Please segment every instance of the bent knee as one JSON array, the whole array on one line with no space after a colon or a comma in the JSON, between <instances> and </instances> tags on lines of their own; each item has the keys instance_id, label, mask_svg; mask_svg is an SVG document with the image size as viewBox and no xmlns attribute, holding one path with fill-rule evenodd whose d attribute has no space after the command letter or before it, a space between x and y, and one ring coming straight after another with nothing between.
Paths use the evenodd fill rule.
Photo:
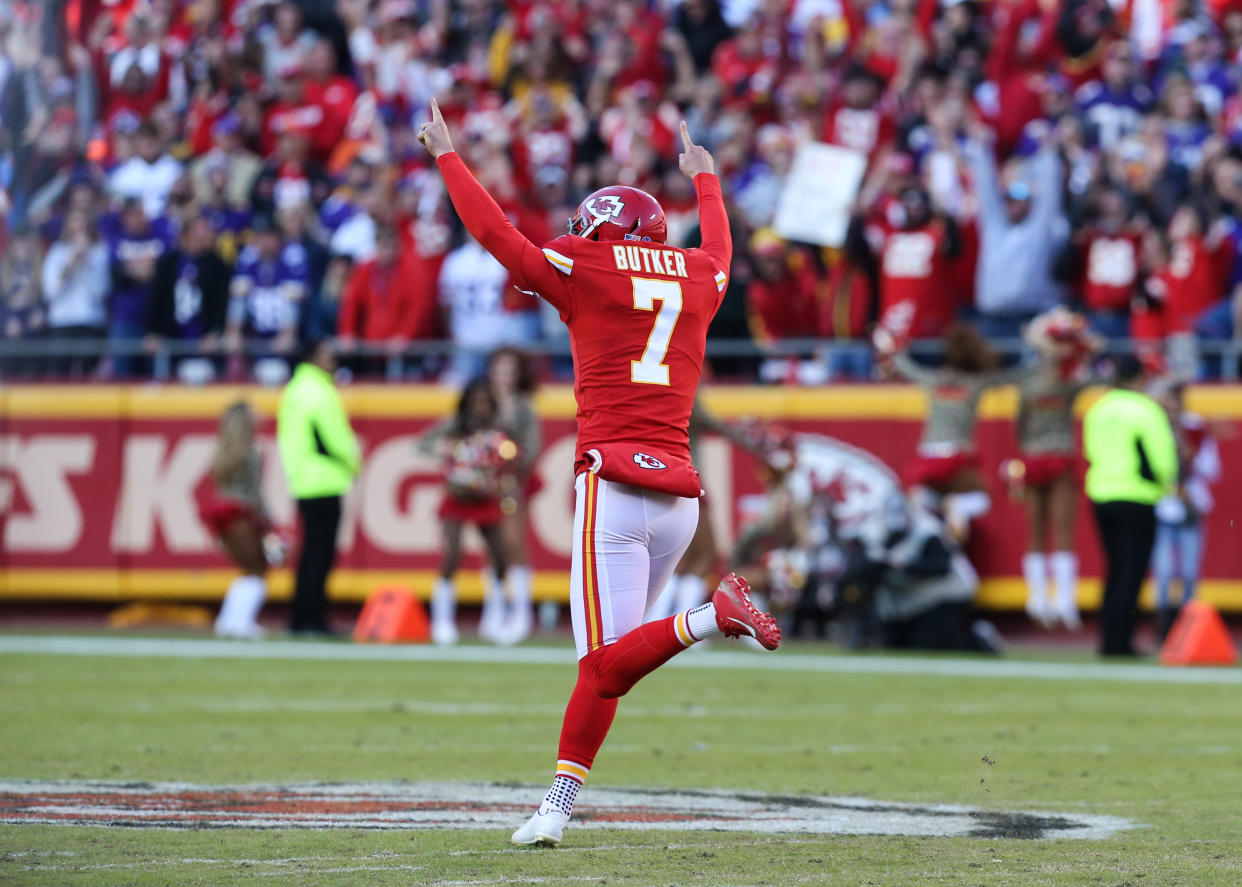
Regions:
<instances>
[{"instance_id":1,"label":"bent knee","mask_svg":"<svg viewBox=\"0 0 1242 887\"><path fill-rule=\"evenodd\" d=\"M633 687L632 683L619 681L605 677L597 680L593 683L593 687L597 696L606 699L615 699L623 696Z\"/></svg>"},{"instance_id":2,"label":"bent knee","mask_svg":"<svg viewBox=\"0 0 1242 887\"><path fill-rule=\"evenodd\" d=\"M624 680L608 668L607 646L591 652L579 662L580 673L579 678L593 694L600 698L609 699L623 697L632 687L634 682Z\"/></svg>"}]
</instances>

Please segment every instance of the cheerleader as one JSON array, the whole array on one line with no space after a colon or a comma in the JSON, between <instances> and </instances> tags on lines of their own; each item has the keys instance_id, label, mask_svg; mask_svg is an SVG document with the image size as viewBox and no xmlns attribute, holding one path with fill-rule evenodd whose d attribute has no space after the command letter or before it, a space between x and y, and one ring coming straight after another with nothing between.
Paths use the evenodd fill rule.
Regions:
<instances>
[{"instance_id":1,"label":"cheerleader","mask_svg":"<svg viewBox=\"0 0 1242 887\"><path fill-rule=\"evenodd\" d=\"M532 591L533 577L529 556L529 501L543 485L533 466L541 450L542 437L540 424L532 404L532 396L537 382L534 365L529 355L515 348L506 347L493 352L488 362L487 377L497 408L497 424L517 446L517 455L513 464L514 490L501 501L502 516L500 526L508 568L507 581L510 603L507 619L504 595L485 601L479 631L485 639L517 644L528 637L533 627Z\"/></svg>"},{"instance_id":2,"label":"cheerleader","mask_svg":"<svg viewBox=\"0 0 1242 887\"><path fill-rule=\"evenodd\" d=\"M1184 410L1184 382L1174 380L1166 383L1155 393L1168 413L1178 444L1180 468L1177 490L1156 504L1157 527L1152 557L1152 572L1156 587L1156 629L1162 643L1182 606L1193 597L1199 575L1204 549L1204 521L1215 505L1210 487L1221 478L1222 465L1218 446L1204 417ZM1175 575L1182 582L1181 597L1175 604L1170 601L1170 591Z\"/></svg>"},{"instance_id":3,"label":"cheerleader","mask_svg":"<svg viewBox=\"0 0 1242 887\"><path fill-rule=\"evenodd\" d=\"M1085 318L1058 307L1032 320L1024 336L1039 358L1019 379L1019 404L1016 425L1019 458L1006 463L1004 473L1012 488L1022 496L1027 518L1027 549L1022 561L1022 571L1027 589L1026 611L1030 618L1049 629L1059 623L1072 630L1081 626L1077 605L1078 568L1074 527L1080 484L1074 436L1073 404L1079 393L1091 383L1086 365L1099 344L1088 334ZM1050 525L1052 530L1053 553L1047 554ZM1049 596L1049 576L1056 592Z\"/></svg>"},{"instance_id":4,"label":"cheerleader","mask_svg":"<svg viewBox=\"0 0 1242 887\"><path fill-rule=\"evenodd\" d=\"M456 413L420 436L418 446L423 453L443 457L445 467L445 495L438 513L441 520L443 549L440 572L431 597L432 640L438 644L454 644L458 638L455 616L457 598L453 578L459 566L463 531L466 524L474 524L483 539L492 569L484 571L485 601L504 601L503 583L506 572L506 554L501 530L503 498L513 494L516 483L513 468L518 448L498 426L497 405L486 379L478 379L468 385L460 397Z\"/></svg>"},{"instance_id":5,"label":"cheerleader","mask_svg":"<svg viewBox=\"0 0 1242 887\"><path fill-rule=\"evenodd\" d=\"M916 362L904 351L883 347L890 342L877 333L877 344L891 355L891 369L898 375L923 387L928 397L928 412L916 456L905 472L905 482L920 505L944 516L946 523L959 541L967 535L970 523L988 512L991 502L980 468L974 440L979 400L986 389L1013 383L1018 379L1017 371L998 369L999 360L975 327L967 324L955 324L944 334L944 366L938 369L931 369Z\"/></svg>"},{"instance_id":6,"label":"cheerleader","mask_svg":"<svg viewBox=\"0 0 1242 887\"><path fill-rule=\"evenodd\" d=\"M199 507L200 518L242 572L229 586L214 626L215 633L222 637L257 639L265 633L256 621L266 596L266 574L269 563L268 547L274 560L276 553L275 546L264 546L269 523L260 490L260 456L256 440L256 417L246 402L235 402L220 417L216 448L211 467L212 491Z\"/></svg>"}]
</instances>

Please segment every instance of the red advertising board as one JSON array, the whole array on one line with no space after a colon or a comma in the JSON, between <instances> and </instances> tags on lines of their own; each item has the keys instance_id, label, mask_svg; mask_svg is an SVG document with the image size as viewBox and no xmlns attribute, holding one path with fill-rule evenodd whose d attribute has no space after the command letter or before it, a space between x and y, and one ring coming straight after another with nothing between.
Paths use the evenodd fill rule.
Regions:
<instances>
[{"instance_id":1,"label":"red advertising board","mask_svg":"<svg viewBox=\"0 0 1242 887\"><path fill-rule=\"evenodd\" d=\"M219 598L232 572L197 517L196 500L204 491L218 413L231 401L245 397L263 415L263 487L276 523L293 524L294 514L272 438L276 391L249 388L69 387L12 387L0 393L0 510L4 536L0 597L12 599ZM416 451L414 436L452 408L453 392L431 387L354 386L345 391L346 405L364 445L365 467L347 502L338 566L329 590L337 599L360 600L376 585L398 581L425 595L437 565L440 547L436 511L441 494L438 465ZM921 423L922 399L916 390L899 386L855 386L823 389L713 388L705 393L708 407L723 418L756 417L805 434L831 437L872 453L898 472L913 454ZM568 388L542 390L536 406L544 420L544 446L537 466L545 484L532 503L531 553L538 597L565 599L572 511L573 401ZM1242 609L1242 546L1235 519L1242 518L1242 439L1232 432L1242 413L1242 389L1215 387L1194 390L1190 405L1211 419L1219 435L1225 473L1208 526L1204 597L1228 609ZM971 553L984 579L980 602L991 606L1018 607L1022 599L1019 565L1025 542L1022 510L995 481L993 510L983 523ZM700 450L707 514L727 552L747 498L761 491L752 459L720 439L707 439ZM1013 454L1013 392L999 392L984 400L979 435L981 460L993 478L999 461ZM1085 606L1096 602L1099 564L1093 527L1084 502L1077 521ZM469 568L460 583L464 597L478 595L478 579ZM287 570L273 576L273 596L288 594Z\"/></svg>"}]
</instances>

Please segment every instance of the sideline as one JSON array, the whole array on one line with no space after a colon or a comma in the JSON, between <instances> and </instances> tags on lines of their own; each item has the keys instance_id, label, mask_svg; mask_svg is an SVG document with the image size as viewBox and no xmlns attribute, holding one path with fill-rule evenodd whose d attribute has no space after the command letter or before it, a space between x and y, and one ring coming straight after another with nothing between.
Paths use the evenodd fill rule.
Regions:
<instances>
[{"instance_id":1,"label":"sideline","mask_svg":"<svg viewBox=\"0 0 1242 887\"><path fill-rule=\"evenodd\" d=\"M0 653L90 657L464 663L510 665L573 665L573 651L568 647L501 647L465 645L456 647L355 645L351 643L283 640L252 642L210 639L0 634ZM793 653L762 654L744 650L706 649L676 657L669 664L679 668L740 669L759 671L873 675L918 675L961 678L1057 680L1070 681L1090 680L1131 683L1242 685L1242 668L1173 668L1150 664L1034 662L998 659L858 654L852 655Z\"/></svg>"}]
</instances>

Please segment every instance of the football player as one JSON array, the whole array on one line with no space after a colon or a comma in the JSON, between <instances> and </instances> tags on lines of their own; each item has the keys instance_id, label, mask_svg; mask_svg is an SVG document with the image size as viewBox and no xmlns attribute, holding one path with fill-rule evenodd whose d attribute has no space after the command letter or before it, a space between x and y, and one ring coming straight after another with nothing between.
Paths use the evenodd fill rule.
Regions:
<instances>
[{"instance_id":1,"label":"football player","mask_svg":"<svg viewBox=\"0 0 1242 887\"><path fill-rule=\"evenodd\" d=\"M577 794L614 719L618 701L637 681L691 645L712 635L751 636L769 650L778 647L781 633L772 617L752 606L746 581L731 574L723 579L708 603L644 625L642 620L690 542L698 520L699 478L689 459L688 424L704 358L707 330L725 292L733 244L711 153L691 142L683 121L680 166L697 190L703 243L698 250L667 247L665 214L651 195L632 187L610 186L588 195L569 222L569 232L539 248L518 232L454 150L446 123L433 99L430 121L421 126L418 137L435 159L455 208L469 232L509 270L519 288L538 294L558 310L569 331L575 367L578 434L575 467L576 500L571 578L571 611L580 672L564 716L554 783L532 818L512 835L516 844L559 844Z\"/></svg>"}]
</instances>

